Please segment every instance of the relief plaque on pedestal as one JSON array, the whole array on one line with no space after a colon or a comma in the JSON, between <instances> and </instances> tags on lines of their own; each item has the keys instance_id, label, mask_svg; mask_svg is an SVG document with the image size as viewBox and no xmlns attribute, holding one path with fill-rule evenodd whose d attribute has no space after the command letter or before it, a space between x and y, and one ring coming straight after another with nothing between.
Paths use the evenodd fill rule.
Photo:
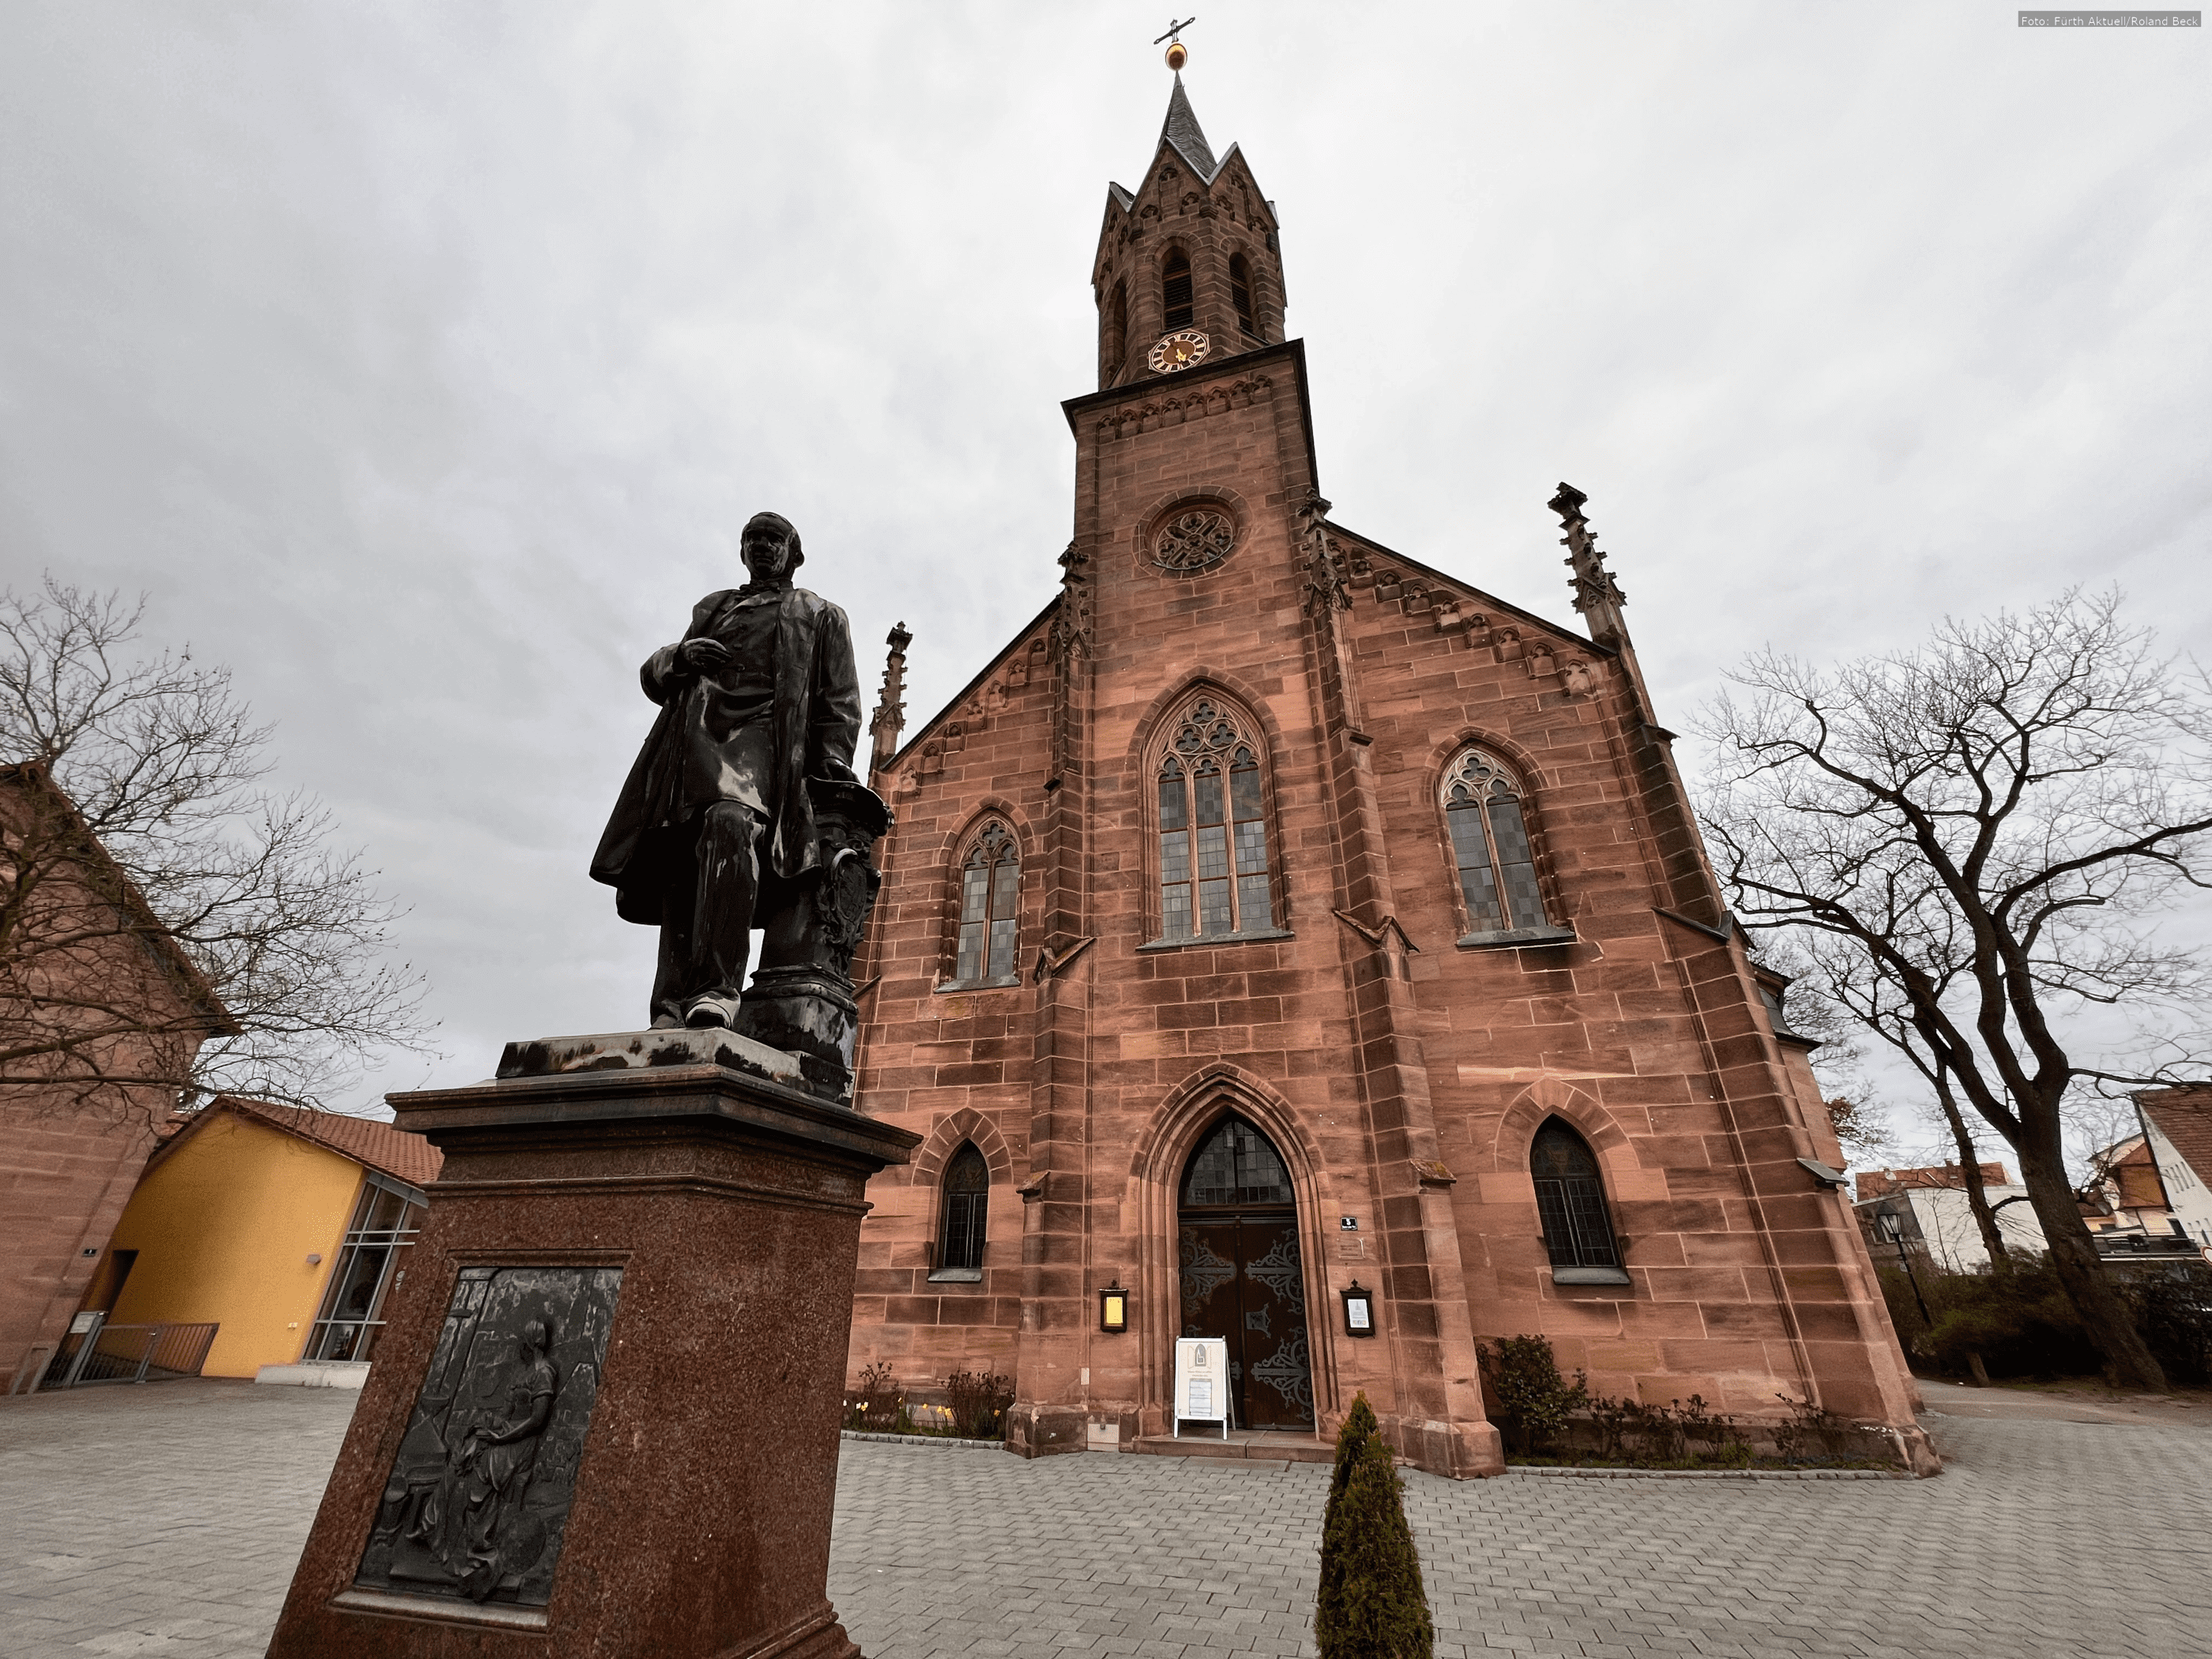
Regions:
<instances>
[{"instance_id":1,"label":"relief plaque on pedestal","mask_svg":"<svg viewBox=\"0 0 2212 1659\"><path fill-rule=\"evenodd\" d=\"M541 1607L547 1603L597 1395L622 1276L619 1267L463 1267L385 1491L379 1516L354 1583L358 1589Z\"/></svg>"}]
</instances>

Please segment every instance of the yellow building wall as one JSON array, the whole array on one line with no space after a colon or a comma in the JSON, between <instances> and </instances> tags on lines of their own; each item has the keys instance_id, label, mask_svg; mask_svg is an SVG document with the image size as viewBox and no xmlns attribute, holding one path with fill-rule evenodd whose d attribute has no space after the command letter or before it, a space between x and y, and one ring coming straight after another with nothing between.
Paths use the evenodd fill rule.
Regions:
<instances>
[{"instance_id":1,"label":"yellow building wall","mask_svg":"<svg viewBox=\"0 0 2212 1659\"><path fill-rule=\"evenodd\" d=\"M198 1129L143 1177L112 1235L111 1249L139 1252L110 1320L115 1323L217 1322L221 1327L203 1370L208 1376L252 1377L260 1365L299 1360L362 1185L362 1168L348 1158L231 1112L224 1112Z\"/></svg>"}]
</instances>

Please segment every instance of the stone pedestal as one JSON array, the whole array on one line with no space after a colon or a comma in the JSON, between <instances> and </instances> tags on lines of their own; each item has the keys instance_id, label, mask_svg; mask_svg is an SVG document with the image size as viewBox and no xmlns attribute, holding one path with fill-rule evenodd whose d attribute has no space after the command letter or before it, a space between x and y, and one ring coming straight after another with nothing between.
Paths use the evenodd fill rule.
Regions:
<instances>
[{"instance_id":1,"label":"stone pedestal","mask_svg":"<svg viewBox=\"0 0 2212 1659\"><path fill-rule=\"evenodd\" d=\"M512 1045L493 1083L391 1097L402 1127L426 1133L447 1155L427 1217L269 1651L274 1656L707 1656L726 1659L844 1659L856 1655L824 1593L853 1285L866 1177L906 1158L919 1138L801 1091L795 1061L732 1033L660 1031Z\"/></svg>"}]
</instances>

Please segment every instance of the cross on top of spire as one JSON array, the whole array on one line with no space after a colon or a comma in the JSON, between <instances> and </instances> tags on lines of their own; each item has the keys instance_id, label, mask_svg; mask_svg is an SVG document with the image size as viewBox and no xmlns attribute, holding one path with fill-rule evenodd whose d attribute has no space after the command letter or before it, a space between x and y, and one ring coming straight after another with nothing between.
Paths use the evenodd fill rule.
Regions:
<instances>
[{"instance_id":1,"label":"cross on top of spire","mask_svg":"<svg viewBox=\"0 0 2212 1659\"><path fill-rule=\"evenodd\" d=\"M1179 71L1188 58L1188 49L1182 45L1179 39L1181 30L1196 21L1194 15L1177 22L1171 21L1169 30L1152 43L1157 46L1164 42L1170 45L1164 59L1171 70Z\"/></svg>"}]
</instances>

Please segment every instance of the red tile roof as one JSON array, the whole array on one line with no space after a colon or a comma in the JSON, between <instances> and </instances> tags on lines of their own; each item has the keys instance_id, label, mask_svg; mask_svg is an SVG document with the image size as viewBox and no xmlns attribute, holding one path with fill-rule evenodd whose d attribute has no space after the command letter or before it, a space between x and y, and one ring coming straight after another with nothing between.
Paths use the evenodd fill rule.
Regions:
<instances>
[{"instance_id":1,"label":"red tile roof","mask_svg":"<svg viewBox=\"0 0 2212 1659\"><path fill-rule=\"evenodd\" d=\"M196 1124L225 1109L258 1121L416 1187L426 1188L438 1178L443 1154L419 1134L399 1130L391 1122L222 1095L198 1111L170 1121L176 1129L167 1136L155 1154L158 1158Z\"/></svg>"},{"instance_id":2,"label":"red tile roof","mask_svg":"<svg viewBox=\"0 0 2212 1659\"><path fill-rule=\"evenodd\" d=\"M1961 1167L1955 1163L1928 1168L1861 1172L1856 1178L1859 1201L1906 1189L1962 1189L1965 1184ZM2004 1186L2010 1184L2008 1175L2001 1162L1985 1162L1978 1165L1984 1185Z\"/></svg>"},{"instance_id":3,"label":"red tile roof","mask_svg":"<svg viewBox=\"0 0 2212 1659\"><path fill-rule=\"evenodd\" d=\"M2212 1186L2212 1084L2185 1085L2137 1093L2134 1097L2144 1114L2168 1139L2201 1179Z\"/></svg>"}]
</instances>

